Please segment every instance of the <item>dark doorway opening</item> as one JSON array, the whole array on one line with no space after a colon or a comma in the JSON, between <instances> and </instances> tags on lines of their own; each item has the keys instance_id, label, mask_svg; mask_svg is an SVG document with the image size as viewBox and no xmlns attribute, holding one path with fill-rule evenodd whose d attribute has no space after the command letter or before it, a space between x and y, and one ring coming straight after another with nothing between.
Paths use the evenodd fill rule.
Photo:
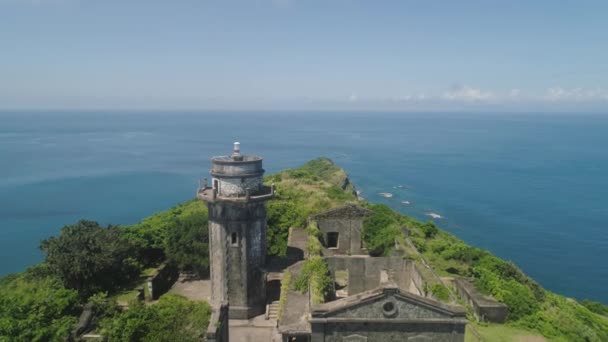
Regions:
<instances>
[{"instance_id":1,"label":"dark doorway opening","mask_svg":"<svg viewBox=\"0 0 608 342\"><path fill-rule=\"evenodd\" d=\"M266 293L267 299L267 303L271 303L279 300L280 299L281 289L281 281L279 280L271 280L267 282Z\"/></svg>"},{"instance_id":2,"label":"dark doorway opening","mask_svg":"<svg viewBox=\"0 0 608 342\"><path fill-rule=\"evenodd\" d=\"M237 246L238 244L238 240L237 233L232 233L231 236L231 243L233 246Z\"/></svg>"},{"instance_id":3,"label":"dark doorway opening","mask_svg":"<svg viewBox=\"0 0 608 342\"><path fill-rule=\"evenodd\" d=\"M331 233L327 233L327 247L330 248L338 248L338 243L339 233L337 232L329 232Z\"/></svg>"}]
</instances>

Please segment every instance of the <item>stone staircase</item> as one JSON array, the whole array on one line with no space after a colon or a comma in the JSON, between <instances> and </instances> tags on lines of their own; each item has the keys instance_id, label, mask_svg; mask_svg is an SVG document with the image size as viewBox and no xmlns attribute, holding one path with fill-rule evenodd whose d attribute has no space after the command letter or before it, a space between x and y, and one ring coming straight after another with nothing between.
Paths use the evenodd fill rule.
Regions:
<instances>
[{"instance_id":1,"label":"stone staircase","mask_svg":"<svg viewBox=\"0 0 608 342\"><path fill-rule=\"evenodd\" d=\"M273 302L269 304L268 309L267 315L268 319L274 320L278 320L277 319L279 308L279 301L277 300L278 301L273 301Z\"/></svg>"}]
</instances>

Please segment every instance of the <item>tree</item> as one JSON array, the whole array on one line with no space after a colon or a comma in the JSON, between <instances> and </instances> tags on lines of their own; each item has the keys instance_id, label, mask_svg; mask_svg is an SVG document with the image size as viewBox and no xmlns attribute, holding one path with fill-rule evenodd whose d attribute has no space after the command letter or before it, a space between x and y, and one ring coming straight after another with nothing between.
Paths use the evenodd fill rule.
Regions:
<instances>
[{"instance_id":1,"label":"tree","mask_svg":"<svg viewBox=\"0 0 608 342\"><path fill-rule=\"evenodd\" d=\"M421 225L421 229L423 230L425 237L425 238L429 239L434 237L438 232L439 230L433 221L429 221Z\"/></svg>"},{"instance_id":2,"label":"tree","mask_svg":"<svg viewBox=\"0 0 608 342\"><path fill-rule=\"evenodd\" d=\"M168 232L166 251L168 260L178 266L180 269L192 271L201 276L207 275L209 271L209 257L208 246L209 242L208 231L208 222L207 215L203 214L194 214L181 219L176 219L174 223Z\"/></svg>"},{"instance_id":3,"label":"tree","mask_svg":"<svg viewBox=\"0 0 608 342\"><path fill-rule=\"evenodd\" d=\"M113 291L139 276L140 270L138 263L133 257L134 252L128 242L120 238L120 228L110 226L104 228L94 221L81 220L75 224L66 226L62 228L59 236L42 241L40 247L46 254L46 262L53 273L57 275L65 287L76 289L83 298L100 291Z\"/></svg>"},{"instance_id":4,"label":"tree","mask_svg":"<svg viewBox=\"0 0 608 342\"><path fill-rule=\"evenodd\" d=\"M165 251L165 247L168 229L165 225L157 224L152 224L145 221L134 225L122 228L121 234L123 239L127 241L130 245L134 247L137 252L138 259L146 266L155 266L161 263L166 258Z\"/></svg>"}]
</instances>

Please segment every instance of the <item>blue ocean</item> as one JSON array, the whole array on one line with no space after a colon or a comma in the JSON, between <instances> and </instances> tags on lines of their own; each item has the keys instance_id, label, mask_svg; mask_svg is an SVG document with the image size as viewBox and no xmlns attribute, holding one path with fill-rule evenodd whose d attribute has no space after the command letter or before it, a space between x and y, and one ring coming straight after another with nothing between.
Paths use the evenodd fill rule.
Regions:
<instances>
[{"instance_id":1,"label":"blue ocean","mask_svg":"<svg viewBox=\"0 0 608 342\"><path fill-rule=\"evenodd\" d=\"M422 220L429 220L432 213L438 225L468 242L514 262L548 289L579 299L587 298L607 303L608 261L608 115L592 114L409 113L249 112L4 112L0 114L0 276L19 271L43 259L38 247L40 240L57 233L62 226L83 218L96 220L104 224L130 224L152 214L194 197L198 179L207 176L210 156L230 153L233 141L240 141L242 152L263 155L267 173L294 167L319 156L327 156L346 169L364 197L372 202L385 203L397 210ZM393 193L389 199L378 193Z\"/></svg>"}]
</instances>

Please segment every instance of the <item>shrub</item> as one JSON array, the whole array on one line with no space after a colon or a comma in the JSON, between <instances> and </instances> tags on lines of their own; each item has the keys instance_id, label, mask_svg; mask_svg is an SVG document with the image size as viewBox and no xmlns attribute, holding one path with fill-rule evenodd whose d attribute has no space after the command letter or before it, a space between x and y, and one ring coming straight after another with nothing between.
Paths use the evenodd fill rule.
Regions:
<instances>
[{"instance_id":1,"label":"shrub","mask_svg":"<svg viewBox=\"0 0 608 342\"><path fill-rule=\"evenodd\" d=\"M110 341L157 341L161 342L166 341L198 341L202 340L206 331L211 313L211 307L206 302L190 301L183 297L173 294L166 294L160 298L156 304L149 306L136 302L132 303L128 310L114 317L102 321L102 334L106 335Z\"/></svg>"},{"instance_id":2,"label":"shrub","mask_svg":"<svg viewBox=\"0 0 608 342\"><path fill-rule=\"evenodd\" d=\"M205 213L191 215L182 219L175 219L173 226L169 230L166 245L166 254L169 261L176 265L182 270L192 271L200 276L206 276L209 272L209 256L208 245L209 241L208 230L208 217Z\"/></svg>"},{"instance_id":3,"label":"shrub","mask_svg":"<svg viewBox=\"0 0 608 342\"><path fill-rule=\"evenodd\" d=\"M426 252L427 249L425 240L421 238L416 237L412 237L411 240L414 245L418 251L418 252L422 253Z\"/></svg>"},{"instance_id":4,"label":"shrub","mask_svg":"<svg viewBox=\"0 0 608 342\"><path fill-rule=\"evenodd\" d=\"M287 295L291 285L291 274L289 271L285 271L281 284L281 290L279 302L279 306L277 316L277 320L280 321L281 319L285 304L287 299Z\"/></svg>"},{"instance_id":5,"label":"shrub","mask_svg":"<svg viewBox=\"0 0 608 342\"><path fill-rule=\"evenodd\" d=\"M333 200L344 201L352 200L353 198L352 194L344 191L343 189L335 185L331 186L325 190L329 198Z\"/></svg>"},{"instance_id":6,"label":"shrub","mask_svg":"<svg viewBox=\"0 0 608 342\"><path fill-rule=\"evenodd\" d=\"M295 281L294 285L294 289L303 293L309 288L312 300L314 304L323 303L332 288L333 282L329 274L329 268L321 256L312 256L305 261L299 275Z\"/></svg>"},{"instance_id":7,"label":"shrub","mask_svg":"<svg viewBox=\"0 0 608 342\"><path fill-rule=\"evenodd\" d=\"M421 228L425 236L425 238L430 239L434 237L438 232L439 230L433 221L429 221L421 225Z\"/></svg>"},{"instance_id":8,"label":"shrub","mask_svg":"<svg viewBox=\"0 0 608 342\"><path fill-rule=\"evenodd\" d=\"M267 238L268 254L273 255L285 256L287 249L287 240L290 227L303 227L309 214L300 203L302 195L293 190L288 190L283 187L279 186L277 192L277 198L269 202L267 206Z\"/></svg>"},{"instance_id":9,"label":"shrub","mask_svg":"<svg viewBox=\"0 0 608 342\"><path fill-rule=\"evenodd\" d=\"M366 247L371 255L384 255L388 254L395 244L395 238L400 234L401 234L395 213L387 206L382 204L371 205L372 214L365 218L363 230L363 239Z\"/></svg>"},{"instance_id":10,"label":"shrub","mask_svg":"<svg viewBox=\"0 0 608 342\"><path fill-rule=\"evenodd\" d=\"M450 298L449 292L447 288L444 285L439 283L436 283L431 286L430 291L433 296L437 299L444 302L449 300Z\"/></svg>"},{"instance_id":11,"label":"shrub","mask_svg":"<svg viewBox=\"0 0 608 342\"><path fill-rule=\"evenodd\" d=\"M0 341L62 341L66 338L76 321L79 309L78 293L74 290L64 288L60 280L50 273L45 263L31 268L21 274L8 276L0 280Z\"/></svg>"},{"instance_id":12,"label":"shrub","mask_svg":"<svg viewBox=\"0 0 608 342\"><path fill-rule=\"evenodd\" d=\"M592 312L593 312L600 315L608 316L608 306L598 302L591 301L586 299L586 300L581 301L580 304L584 306Z\"/></svg>"}]
</instances>

